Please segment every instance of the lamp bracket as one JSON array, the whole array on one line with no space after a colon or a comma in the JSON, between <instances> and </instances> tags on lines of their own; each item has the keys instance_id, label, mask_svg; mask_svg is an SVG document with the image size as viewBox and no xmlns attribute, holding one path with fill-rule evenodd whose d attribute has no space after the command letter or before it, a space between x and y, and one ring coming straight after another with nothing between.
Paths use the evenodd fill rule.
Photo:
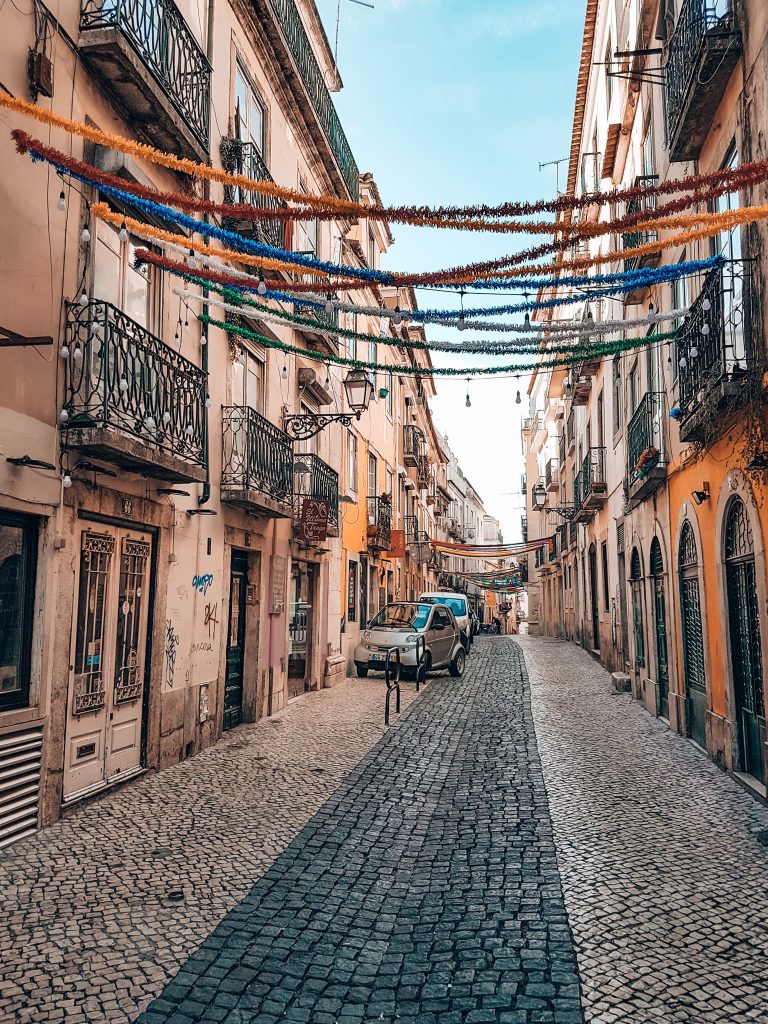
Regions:
<instances>
[{"instance_id":1,"label":"lamp bracket","mask_svg":"<svg viewBox=\"0 0 768 1024\"><path fill-rule=\"evenodd\" d=\"M288 415L283 417L283 428L288 435L297 440L305 440L315 436L329 425L336 422L348 427L352 424L353 420L361 418L359 413L336 413L322 414L304 413L302 414Z\"/></svg>"}]
</instances>

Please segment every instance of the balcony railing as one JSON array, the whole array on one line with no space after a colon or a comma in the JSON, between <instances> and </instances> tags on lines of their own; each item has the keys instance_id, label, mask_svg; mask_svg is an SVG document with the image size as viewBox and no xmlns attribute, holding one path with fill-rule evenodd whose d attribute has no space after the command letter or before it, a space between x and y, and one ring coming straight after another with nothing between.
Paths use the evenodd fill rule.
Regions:
<instances>
[{"instance_id":1,"label":"balcony railing","mask_svg":"<svg viewBox=\"0 0 768 1024\"><path fill-rule=\"evenodd\" d=\"M418 527L418 519L414 516L406 516L403 521L404 527L405 543L408 545L416 543L419 530Z\"/></svg>"},{"instance_id":2,"label":"balcony railing","mask_svg":"<svg viewBox=\"0 0 768 1024\"><path fill-rule=\"evenodd\" d=\"M665 478L664 413L664 400L665 396L663 392L648 392L644 396L628 424L627 441L628 495L630 500L640 501L657 489Z\"/></svg>"},{"instance_id":3,"label":"balcony railing","mask_svg":"<svg viewBox=\"0 0 768 1024\"><path fill-rule=\"evenodd\" d=\"M294 0L259 0L258 6L268 8L280 29L297 69L305 90L309 96L316 116L322 127L326 140L349 195L354 200L359 199L359 171L324 78L323 73L314 53Z\"/></svg>"},{"instance_id":4,"label":"balcony railing","mask_svg":"<svg viewBox=\"0 0 768 1024\"><path fill-rule=\"evenodd\" d=\"M110 303L91 299L84 307L77 302L66 305L66 337L70 355L66 363L64 408L67 412L67 443L72 447L160 478L191 481L205 479L206 373Z\"/></svg>"},{"instance_id":5,"label":"balcony railing","mask_svg":"<svg viewBox=\"0 0 768 1024\"><path fill-rule=\"evenodd\" d=\"M367 532L369 548L380 550L389 550L391 546L391 533L392 513L391 502L381 497L368 497L368 527Z\"/></svg>"},{"instance_id":6,"label":"balcony railing","mask_svg":"<svg viewBox=\"0 0 768 1024\"><path fill-rule=\"evenodd\" d=\"M583 460L579 476L579 503L576 516L581 522L587 520L600 508L604 505L607 499L607 488L605 472L606 452L605 447L592 447L588 451Z\"/></svg>"},{"instance_id":7,"label":"balcony railing","mask_svg":"<svg viewBox=\"0 0 768 1024\"><path fill-rule=\"evenodd\" d=\"M752 364L750 337L751 322L750 279L731 266L711 270L704 280L702 288L679 332L677 341L679 401L682 415L679 421L681 439L685 441L700 439L705 419L715 417L726 401L738 397L741 380Z\"/></svg>"},{"instance_id":8,"label":"balcony railing","mask_svg":"<svg viewBox=\"0 0 768 1024\"><path fill-rule=\"evenodd\" d=\"M80 21L80 33L106 29L116 29L130 44L133 50L159 87L161 94L169 100L181 119L184 128L190 130L204 150L208 150L211 69L205 55L173 0L83 0ZM97 41L91 37L82 41L87 56L106 66ZM108 87L119 91L125 80L113 72L106 75ZM125 103L129 93L121 94ZM157 109L153 118L157 122Z\"/></svg>"},{"instance_id":9,"label":"balcony railing","mask_svg":"<svg viewBox=\"0 0 768 1024\"><path fill-rule=\"evenodd\" d=\"M559 465L557 459L548 459L545 466L545 486L548 491L559 489Z\"/></svg>"},{"instance_id":10,"label":"balcony railing","mask_svg":"<svg viewBox=\"0 0 768 1024\"><path fill-rule=\"evenodd\" d=\"M423 431L418 427L412 424L405 424L404 429L404 435L403 456L405 465L416 468L419 483L424 486L428 485L429 473L429 465L427 455L427 443Z\"/></svg>"},{"instance_id":11,"label":"balcony railing","mask_svg":"<svg viewBox=\"0 0 768 1024\"><path fill-rule=\"evenodd\" d=\"M622 248L626 250L650 243L658 243L658 233L654 230L635 231L631 230L622 234ZM657 207L656 195L647 195L631 200L627 205L627 215L651 214ZM626 273L648 266L656 266L660 259L661 251L657 250L644 256L633 256L624 260L624 272ZM658 175L648 175L635 177L635 187L651 187L658 181ZM627 293L628 296L636 297L636 293Z\"/></svg>"},{"instance_id":12,"label":"balcony railing","mask_svg":"<svg viewBox=\"0 0 768 1024\"><path fill-rule=\"evenodd\" d=\"M575 416L575 410L572 408L568 416L566 423L566 441L569 452L575 444L576 431Z\"/></svg>"},{"instance_id":13,"label":"balcony railing","mask_svg":"<svg viewBox=\"0 0 768 1024\"><path fill-rule=\"evenodd\" d=\"M736 19L736 0L684 0L669 46L665 75L667 131L671 162L696 159L711 128L716 111L741 52L741 42Z\"/></svg>"},{"instance_id":14,"label":"balcony railing","mask_svg":"<svg viewBox=\"0 0 768 1024\"><path fill-rule=\"evenodd\" d=\"M314 500L327 502L329 510L328 523L330 529L337 531L339 526L339 480L338 473L315 454L307 453L296 453L294 457L294 515L297 523L301 517L303 499L310 498Z\"/></svg>"},{"instance_id":15,"label":"balcony railing","mask_svg":"<svg viewBox=\"0 0 768 1024\"><path fill-rule=\"evenodd\" d=\"M528 539L528 520L526 516L521 516L521 534L523 543L527 543Z\"/></svg>"},{"instance_id":16,"label":"balcony railing","mask_svg":"<svg viewBox=\"0 0 768 1024\"><path fill-rule=\"evenodd\" d=\"M274 182L262 157L254 143L228 137L221 140L221 153L223 168L230 173L244 175L255 180ZM254 219L243 223L235 218L224 226L235 227L241 233L254 240L281 249L285 249L285 220ZM227 185L223 188L225 203L269 208L276 211L288 207L284 201L274 196ZM302 315L306 315L304 311L306 307L302 307Z\"/></svg>"},{"instance_id":17,"label":"balcony railing","mask_svg":"<svg viewBox=\"0 0 768 1024\"><path fill-rule=\"evenodd\" d=\"M561 434L558 438L558 450L559 464L561 468L565 465L566 451L566 442L565 435Z\"/></svg>"},{"instance_id":18,"label":"balcony railing","mask_svg":"<svg viewBox=\"0 0 768 1024\"><path fill-rule=\"evenodd\" d=\"M250 407L229 406L222 409L223 431L222 497L229 502L251 509L262 509L275 515L289 515L293 497L294 452L292 438Z\"/></svg>"}]
</instances>

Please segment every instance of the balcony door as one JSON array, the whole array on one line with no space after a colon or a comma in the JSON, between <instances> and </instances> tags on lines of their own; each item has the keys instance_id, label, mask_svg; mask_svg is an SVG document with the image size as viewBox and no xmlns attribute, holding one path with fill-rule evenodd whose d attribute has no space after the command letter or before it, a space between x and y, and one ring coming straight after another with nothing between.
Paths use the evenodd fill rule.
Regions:
<instances>
[{"instance_id":1,"label":"balcony door","mask_svg":"<svg viewBox=\"0 0 768 1024\"><path fill-rule=\"evenodd\" d=\"M313 608L315 601L315 589L316 569L315 564L294 560L292 565L291 580L291 596L289 630L288 679L288 699L298 697L309 689L310 685L313 627Z\"/></svg>"},{"instance_id":2,"label":"balcony door","mask_svg":"<svg viewBox=\"0 0 768 1024\"><path fill-rule=\"evenodd\" d=\"M600 647L599 624L598 588L597 565L597 557L595 544L590 545L588 558L589 562L591 614L592 646L592 650L598 651Z\"/></svg>"},{"instance_id":3,"label":"balcony door","mask_svg":"<svg viewBox=\"0 0 768 1024\"><path fill-rule=\"evenodd\" d=\"M735 720L738 736L740 769L762 782L764 775L763 755L766 738L766 723L762 671L762 643L753 536L746 507L740 498L734 498L729 505L726 517L724 546L731 660L735 703Z\"/></svg>"},{"instance_id":4,"label":"balcony door","mask_svg":"<svg viewBox=\"0 0 768 1024\"><path fill-rule=\"evenodd\" d=\"M231 559L229 621L224 699L223 728L227 730L237 726L242 720L246 603L247 571L247 556L244 552L232 551Z\"/></svg>"},{"instance_id":5,"label":"balcony door","mask_svg":"<svg viewBox=\"0 0 768 1024\"><path fill-rule=\"evenodd\" d=\"M681 531L678 553L678 566L679 570L683 663L688 711L689 735L699 746L706 747L706 724L707 702L702 617L699 583L699 570L696 540L690 522L686 520Z\"/></svg>"},{"instance_id":6,"label":"balcony door","mask_svg":"<svg viewBox=\"0 0 768 1024\"><path fill-rule=\"evenodd\" d=\"M141 766L149 594L152 543L151 536L138 530L91 524L81 529L67 708L64 783L65 801L135 774Z\"/></svg>"},{"instance_id":7,"label":"balcony door","mask_svg":"<svg viewBox=\"0 0 768 1024\"><path fill-rule=\"evenodd\" d=\"M658 690L659 712L662 717L669 719L669 678L667 636L666 609L664 586L664 575L663 558L659 542L655 537L651 544L650 557L650 565L653 587L653 603L656 655L656 679Z\"/></svg>"}]
</instances>

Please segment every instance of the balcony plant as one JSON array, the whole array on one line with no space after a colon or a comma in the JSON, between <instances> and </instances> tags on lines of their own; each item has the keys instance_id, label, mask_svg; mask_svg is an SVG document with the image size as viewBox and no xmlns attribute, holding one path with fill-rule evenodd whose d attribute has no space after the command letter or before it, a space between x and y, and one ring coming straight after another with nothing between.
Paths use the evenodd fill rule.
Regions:
<instances>
[{"instance_id":1,"label":"balcony plant","mask_svg":"<svg viewBox=\"0 0 768 1024\"><path fill-rule=\"evenodd\" d=\"M636 465L635 470L638 478L642 479L658 464L660 456L659 450L652 446L645 449L641 454Z\"/></svg>"}]
</instances>

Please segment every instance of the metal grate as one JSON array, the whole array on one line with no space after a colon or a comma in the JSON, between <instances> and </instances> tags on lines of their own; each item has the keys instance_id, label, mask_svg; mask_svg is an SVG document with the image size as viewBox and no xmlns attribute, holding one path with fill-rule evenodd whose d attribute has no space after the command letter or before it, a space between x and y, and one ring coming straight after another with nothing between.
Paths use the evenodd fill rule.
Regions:
<instances>
[{"instance_id":1,"label":"metal grate","mask_svg":"<svg viewBox=\"0 0 768 1024\"><path fill-rule=\"evenodd\" d=\"M42 727L0 737L0 848L7 846L37 831L43 736Z\"/></svg>"}]
</instances>

